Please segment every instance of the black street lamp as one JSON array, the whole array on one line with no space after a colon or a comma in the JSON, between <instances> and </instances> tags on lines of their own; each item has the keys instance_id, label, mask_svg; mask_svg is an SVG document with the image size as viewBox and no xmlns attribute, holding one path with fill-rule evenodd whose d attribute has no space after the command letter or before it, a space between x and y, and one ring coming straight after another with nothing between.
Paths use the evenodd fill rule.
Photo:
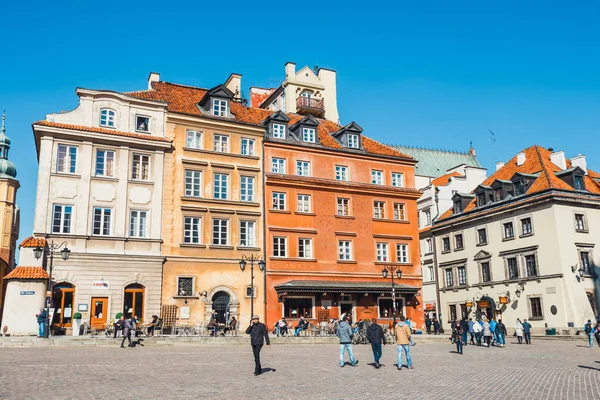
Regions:
<instances>
[{"instance_id":1,"label":"black street lamp","mask_svg":"<svg viewBox=\"0 0 600 400\"><path fill-rule=\"evenodd\" d=\"M47 284L47 294L50 293L50 296L47 295L46 300L46 316L44 334L44 338L49 338L49 330L50 324L49 315L49 311L51 299L51 281L52 277L53 265L54 252L62 248L60 251L63 260L68 261L71 251L67 247L68 242L64 242L60 244L55 244L53 241L47 244L43 249L41 246L36 246L33 250L35 258L39 259L42 257L46 250L48 250L50 256L49 269L49 276Z\"/></svg>"},{"instance_id":2,"label":"black street lamp","mask_svg":"<svg viewBox=\"0 0 600 400\"><path fill-rule=\"evenodd\" d=\"M239 262L240 268L243 273L249 261L251 268L251 318L254 314L254 300L255 294L253 280L254 282L254 274L253 269L256 262L261 272L264 272L266 268L266 264L260 255L256 257L253 253L250 257L245 256L247 255L242 255L242 258Z\"/></svg>"},{"instance_id":3,"label":"black street lamp","mask_svg":"<svg viewBox=\"0 0 600 400\"><path fill-rule=\"evenodd\" d=\"M392 291L393 313L393 326L395 327L397 322L396 319L396 299L395 294L394 275L395 272L399 281L402 276L402 272L399 266L395 266L390 264L384 267L382 271L382 275L384 279L388 279L387 278L390 272L391 274Z\"/></svg>"}]
</instances>

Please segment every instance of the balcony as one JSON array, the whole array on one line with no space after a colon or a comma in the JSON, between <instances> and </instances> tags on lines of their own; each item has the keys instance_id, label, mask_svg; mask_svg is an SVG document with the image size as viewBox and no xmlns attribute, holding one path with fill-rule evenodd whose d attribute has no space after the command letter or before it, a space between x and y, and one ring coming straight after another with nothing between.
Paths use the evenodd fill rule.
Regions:
<instances>
[{"instance_id":1,"label":"balcony","mask_svg":"<svg viewBox=\"0 0 600 400\"><path fill-rule=\"evenodd\" d=\"M318 117L322 117L325 111L324 108L324 104L323 99L315 99L313 98L300 96L297 99L296 105L298 114L310 114Z\"/></svg>"}]
</instances>

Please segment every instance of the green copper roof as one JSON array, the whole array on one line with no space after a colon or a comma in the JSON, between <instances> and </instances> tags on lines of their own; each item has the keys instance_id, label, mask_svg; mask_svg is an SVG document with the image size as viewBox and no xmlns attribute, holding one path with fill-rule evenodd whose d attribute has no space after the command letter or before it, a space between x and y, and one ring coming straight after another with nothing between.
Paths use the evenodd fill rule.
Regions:
<instances>
[{"instance_id":1,"label":"green copper roof","mask_svg":"<svg viewBox=\"0 0 600 400\"><path fill-rule=\"evenodd\" d=\"M415 174L420 176L437 177L444 175L450 169L462 164L474 167L482 167L476 157L467 152L450 151L412 147L392 145L392 147L403 153L408 154L418 161L415 167Z\"/></svg>"}]
</instances>

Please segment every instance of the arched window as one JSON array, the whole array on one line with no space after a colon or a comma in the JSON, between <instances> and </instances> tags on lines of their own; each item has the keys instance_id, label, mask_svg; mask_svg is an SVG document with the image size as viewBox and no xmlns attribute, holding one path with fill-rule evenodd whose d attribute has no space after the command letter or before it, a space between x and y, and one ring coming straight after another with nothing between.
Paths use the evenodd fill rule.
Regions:
<instances>
[{"instance_id":1,"label":"arched window","mask_svg":"<svg viewBox=\"0 0 600 400\"><path fill-rule=\"evenodd\" d=\"M216 311L216 319L218 323L227 323L229 318L230 308L230 296L227 292L223 291L219 291L213 296L212 301L212 308L215 313Z\"/></svg>"},{"instance_id":2,"label":"arched window","mask_svg":"<svg viewBox=\"0 0 600 400\"><path fill-rule=\"evenodd\" d=\"M72 326L72 321L74 301L75 286L66 282L61 282L53 286L52 295L52 326L57 326L61 328Z\"/></svg>"},{"instance_id":3,"label":"arched window","mask_svg":"<svg viewBox=\"0 0 600 400\"><path fill-rule=\"evenodd\" d=\"M100 114L100 126L105 127L111 127L111 128L115 126L115 113L113 110L109 109L101 109Z\"/></svg>"},{"instance_id":4,"label":"arched window","mask_svg":"<svg viewBox=\"0 0 600 400\"><path fill-rule=\"evenodd\" d=\"M130 318L132 316L136 316L139 320L143 320L144 316L144 307L145 287L138 283L134 283L136 284L131 284L125 287L124 292L123 314L124 314L126 318Z\"/></svg>"}]
</instances>

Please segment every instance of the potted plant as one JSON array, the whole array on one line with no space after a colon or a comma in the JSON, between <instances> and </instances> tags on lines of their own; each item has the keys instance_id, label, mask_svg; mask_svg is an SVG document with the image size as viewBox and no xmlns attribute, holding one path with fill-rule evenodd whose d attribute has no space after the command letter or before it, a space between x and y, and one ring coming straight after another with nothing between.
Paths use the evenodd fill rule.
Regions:
<instances>
[{"instance_id":1,"label":"potted plant","mask_svg":"<svg viewBox=\"0 0 600 400\"><path fill-rule=\"evenodd\" d=\"M77 312L73 314L73 318L72 335L75 336L79 336L80 329L82 316L81 313Z\"/></svg>"}]
</instances>

